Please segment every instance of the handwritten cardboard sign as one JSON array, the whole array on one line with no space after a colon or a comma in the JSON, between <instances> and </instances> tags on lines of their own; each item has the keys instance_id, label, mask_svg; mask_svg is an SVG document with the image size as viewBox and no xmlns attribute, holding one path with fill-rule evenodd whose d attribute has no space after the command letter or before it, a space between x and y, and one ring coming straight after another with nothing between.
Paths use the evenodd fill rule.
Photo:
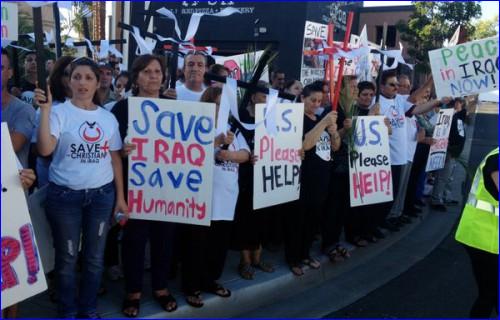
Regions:
<instances>
[{"instance_id":1,"label":"handwritten cardboard sign","mask_svg":"<svg viewBox=\"0 0 500 320\"><path fill-rule=\"evenodd\" d=\"M2 203L1 226L2 274L1 281L2 285L1 300L1 308L3 309L46 290L47 286L33 228L28 211L27 201L20 180L16 163L15 155L6 123L1 123L2 153L1 174L2 193L1 197Z\"/></svg>"},{"instance_id":2,"label":"handwritten cardboard sign","mask_svg":"<svg viewBox=\"0 0 500 320\"><path fill-rule=\"evenodd\" d=\"M303 103L288 103L284 104L277 104L277 109L276 113L277 117L276 122L278 129L277 135L273 136L268 133L265 125L258 126L255 131L255 153L258 159L254 167L254 189L253 208L257 209L297 200L300 194L300 172L301 160L299 152L302 146L303 121L304 107ZM256 104L256 123L263 121L265 112L265 104Z\"/></svg>"},{"instance_id":3,"label":"handwritten cardboard sign","mask_svg":"<svg viewBox=\"0 0 500 320\"><path fill-rule=\"evenodd\" d=\"M460 44L453 47L443 48L437 50L429 51L429 56L433 77L438 98L447 96L458 97L497 90L498 86L498 46L499 42L498 37L494 37Z\"/></svg>"},{"instance_id":4,"label":"handwritten cardboard sign","mask_svg":"<svg viewBox=\"0 0 500 320\"><path fill-rule=\"evenodd\" d=\"M384 116L364 116L355 118L354 148L350 147L349 154L350 198L350 203L352 207L391 201L393 200L393 191L388 130L384 123Z\"/></svg>"},{"instance_id":5,"label":"handwritten cardboard sign","mask_svg":"<svg viewBox=\"0 0 500 320\"><path fill-rule=\"evenodd\" d=\"M252 70L247 70L246 74L244 64L249 60L253 61L258 62L260 58L264 52L264 50L260 50L260 51L230 56L215 56L216 63L224 66L229 69L230 73L230 77L237 80L248 81L252 78ZM268 72L264 72L259 80L269 82L269 77Z\"/></svg>"},{"instance_id":6,"label":"handwritten cardboard sign","mask_svg":"<svg viewBox=\"0 0 500 320\"><path fill-rule=\"evenodd\" d=\"M2 19L1 19L2 41L6 40L11 41L18 41L18 8L16 3L1 2L1 5Z\"/></svg>"},{"instance_id":7,"label":"handwritten cardboard sign","mask_svg":"<svg viewBox=\"0 0 500 320\"><path fill-rule=\"evenodd\" d=\"M212 201L212 186L214 155L215 104L161 99L151 99L132 97L129 101L129 123L127 139L138 147L129 157L128 202L131 218L135 219L164 221L200 225L210 225Z\"/></svg>"},{"instance_id":8,"label":"handwritten cardboard sign","mask_svg":"<svg viewBox=\"0 0 500 320\"><path fill-rule=\"evenodd\" d=\"M454 109L442 109L437 116L437 120L436 125L434 129L433 138L437 142L430 147L429 155L426 167L426 172L432 171L444 168L446 158L448 143L448 139L451 127L452 120L454 112Z\"/></svg>"}]
</instances>

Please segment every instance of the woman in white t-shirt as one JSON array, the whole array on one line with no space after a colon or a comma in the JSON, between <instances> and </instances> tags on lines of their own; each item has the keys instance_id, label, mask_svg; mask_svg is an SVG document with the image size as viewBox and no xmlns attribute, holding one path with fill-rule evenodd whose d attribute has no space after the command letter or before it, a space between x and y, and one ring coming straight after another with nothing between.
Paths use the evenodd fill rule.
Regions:
<instances>
[{"instance_id":1,"label":"woman in white t-shirt","mask_svg":"<svg viewBox=\"0 0 500 320\"><path fill-rule=\"evenodd\" d=\"M198 308L204 306L200 295L202 290L223 297L229 297L231 292L216 282L221 276L223 271L231 235L231 229L239 192L238 179L239 164L250 160L250 149L241 133L237 132L233 134L230 130L227 134L221 134L216 137L214 142L215 150L215 157L213 183L212 221L210 226L183 225L183 231L184 243L182 263L182 286L188 305ZM222 89L217 87L208 87L201 97L201 102L207 102L216 103L216 119L218 113Z\"/></svg>"},{"instance_id":2,"label":"woman in white t-shirt","mask_svg":"<svg viewBox=\"0 0 500 320\"><path fill-rule=\"evenodd\" d=\"M113 115L95 103L100 74L96 63L87 58L74 60L71 64L69 85L73 97L51 111L52 107L52 98L49 86L47 96L42 89L35 89L35 100L41 110L37 144L39 153L43 156L52 155L53 159L49 169L49 183L46 202L46 213L53 232L56 257L55 267L57 282L59 316L67 318L72 317L96 318L97 293L100 286L108 225L112 215L119 212L128 213L128 207L124 197L121 161L119 152L122 146L118 130L118 124ZM79 289L77 295L77 276L75 272L80 244L82 238L82 270Z\"/></svg>"}]
</instances>

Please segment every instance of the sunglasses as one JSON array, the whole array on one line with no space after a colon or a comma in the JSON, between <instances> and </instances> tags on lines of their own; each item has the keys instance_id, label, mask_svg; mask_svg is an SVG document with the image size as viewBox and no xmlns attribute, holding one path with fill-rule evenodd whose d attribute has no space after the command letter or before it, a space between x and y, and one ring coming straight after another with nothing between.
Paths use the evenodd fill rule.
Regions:
<instances>
[{"instance_id":1,"label":"sunglasses","mask_svg":"<svg viewBox=\"0 0 500 320\"><path fill-rule=\"evenodd\" d=\"M387 83L387 85L388 85L395 88L399 87L399 84L397 83Z\"/></svg>"}]
</instances>

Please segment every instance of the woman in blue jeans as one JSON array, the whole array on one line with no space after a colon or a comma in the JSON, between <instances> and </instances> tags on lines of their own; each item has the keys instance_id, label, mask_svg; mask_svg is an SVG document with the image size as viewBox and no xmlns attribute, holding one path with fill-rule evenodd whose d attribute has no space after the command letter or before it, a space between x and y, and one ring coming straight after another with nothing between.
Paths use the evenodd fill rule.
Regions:
<instances>
[{"instance_id":1,"label":"woman in blue jeans","mask_svg":"<svg viewBox=\"0 0 500 320\"><path fill-rule=\"evenodd\" d=\"M60 317L69 318L99 318L96 312L97 296L103 270L103 258L107 232L112 213L122 212L128 215L128 209L123 192L122 166L119 152L122 147L117 121L113 115L96 103L95 95L98 87L100 74L96 63L88 58L74 60L71 64L69 86L72 92L72 99L52 108L52 99L49 86L46 93L40 89L35 89L35 100L41 111L37 145L39 153L43 156L52 155L53 159L49 171L49 184L46 202L46 213L52 229L56 254L55 265L59 303L58 309ZM82 244L82 271L78 293L76 268L81 238Z\"/></svg>"}]
</instances>

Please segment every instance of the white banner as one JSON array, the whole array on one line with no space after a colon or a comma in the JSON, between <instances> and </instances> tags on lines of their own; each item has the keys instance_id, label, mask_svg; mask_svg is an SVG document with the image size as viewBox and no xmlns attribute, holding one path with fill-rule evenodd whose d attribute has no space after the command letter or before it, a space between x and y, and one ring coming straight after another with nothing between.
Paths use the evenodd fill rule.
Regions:
<instances>
[{"instance_id":1,"label":"white banner","mask_svg":"<svg viewBox=\"0 0 500 320\"><path fill-rule=\"evenodd\" d=\"M448 139L451 127L452 120L454 112L454 109L443 109L438 112L436 125L434 129L433 138L437 142L430 147L429 155L426 167L426 172L432 171L444 168L445 163L448 144Z\"/></svg>"},{"instance_id":2,"label":"white banner","mask_svg":"<svg viewBox=\"0 0 500 320\"><path fill-rule=\"evenodd\" d=\"M325 56L315 55L303 55L302 57L300 82L301 81L304 86L318 80L324 80L324 66ZM324 24L314 23L316 22L306 21L305 24L304 34L303 51L319 50L323 48L323 41L328 40L328 26Z\"/></svg>"},{"instance_id":3,"label":"white banner","mask_svg":"<svg viewBox=\"0 0 500 320\"><path fill-rule=\"evenodd\" d=\"M2 17L1 21L2 41L18 41L18 7L16 3L1 2Z\"/></svg>"},{"instance_id":4,"label":"white banner","mask_svg":"<svg viewBox=\"0 0 500 320\"><path fill-rule=\"evenodd\" d=\"M251 70L245 73L244 63L245 65L245 59L253 60L254 64L257 64L261 57L264 51L260 49L260 51L243 54L236 55L232 56L214 56L216 63L224 66L229 69L230 73L230 77L236 80L249 81L252 75ZM269 82L269 77L268 72L263 72L260 80L267 82Z\"/></svg>"},{"instance_id":5,"label":"white banner","mask_svg":"<svg viewBox=\"0 0 500 320\"><path fill-rule=\"evenodd\" d=\"M478 93L492 91L498 89L498 47L499 41L498 37L493 37L461 44L451 47L429 51L429 57L436 91L438 98L449 96L458 97L477 94Z\"/></svg>"},{"instance_id":6,"label":"white banner","mask_svg":"<svg viewBox=\"0 0 500 320\"><path fill-rule=\"evenodd\" d=\"M2 241L1 245L2 255L2 279L1 308L3 309L46 290L47 285L30 218L26 198L20 180L16 162L16 156L13 149L7 124L3 122L1 126L1 135L2 143L1 147L2 157L1 168L2 172L1 177L2 192L1 199L1 229Z\"/></svg>"},{"instance_id":7,"label":"white banner","mask_svg":"<svg viewBox=\"0 0 500 320\"><path fill-rule=\"evenodd\" d=\"M304 108L303 103L276 104L276 120L277 134L273 136L271 128L267 128L271 122L265 122L266 125L257 126L255 130L255 154L257 157L257 161L254 166L254 185L253 208L257 209L297 200L300 194L300 173L301 159L298 151L302 148L302 143ZM265 108L267 104L256 104L256 123L263 121L266 112Z\"/></svg>"},{"instance_id":8,"label":"white banner","mask_svg":"<svg viewBox=\"0 0 500 320\"><path fill-rule=\"evenodd\" d=\"M192 102L161 99L150 99L131 97L129 101L129 127L127 137L130 143L136 144L137 148L129 157L128 198L129 210L133 219L165 221L199 225L210 225L212 205L212 186L214 159L215 105L211 103Z\"/></svg>"},{"instance_id":9,"label":"white banner","mask_svg":"<svg viewBox=\"0 0 500 320\"><path fill-rule=\"evenodd\" d=\"M350 146L349 154L350 198L350 203L352 207L391 201L393 200L393 191L388 130L385 124L383 116L364 116L355 118L355 126L356 132L354 140L354 151Z\"/></svg>"}]
</instances>

